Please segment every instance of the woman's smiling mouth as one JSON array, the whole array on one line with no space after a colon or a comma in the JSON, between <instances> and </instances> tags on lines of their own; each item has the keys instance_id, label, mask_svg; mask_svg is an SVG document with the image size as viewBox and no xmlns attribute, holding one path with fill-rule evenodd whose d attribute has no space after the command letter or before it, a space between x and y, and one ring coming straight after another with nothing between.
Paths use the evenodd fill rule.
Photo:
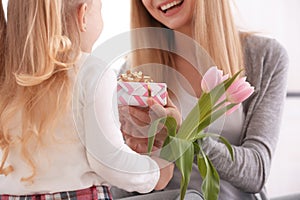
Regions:
<instances>
[{"instance_id":1,"label":"woman's smiling mouth","mask_svg":"<svg viewBox=\"0 0 300 200\"><path fill-rule=\"evenodd\" d=\"M173 1L169 3L159 6L160 10L165 13L166 13L170 10L177 7L181 6L181 4L182 4L184 0L176 0L174 1Z\"/></svg>"}]
</instances>

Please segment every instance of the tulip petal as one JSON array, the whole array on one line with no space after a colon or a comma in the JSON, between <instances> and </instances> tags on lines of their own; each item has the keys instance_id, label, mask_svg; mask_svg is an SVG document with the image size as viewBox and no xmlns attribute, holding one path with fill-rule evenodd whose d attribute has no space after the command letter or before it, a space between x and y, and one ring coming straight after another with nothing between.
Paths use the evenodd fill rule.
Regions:
<instances>
[{"instance_id":1,"label":"tulip petal","mask_svg":"<svg viewBox=\"0 0 300 200\"><path fill-rule=\"evenodd\" d=\"M228 75L223 76L223 71L218 69L216 66L212 66L214 67L209 68L207 72L204 75L201 82L201 87L203 92L208 93L218 85L222 82L228 78Z\"/></svg>"},{"instance_id":2,"label":"tulip petal","mask_svg":"<svg viewBox=\"0 0 300 200\"><path fill-rule=\"evenodd\" d=\"M232 84L227 90L226 92L228 101L229 101L232 103L241 103L249 97L254 91L254 87L253 87L246 81L246 77L242 77L233 83Z\"/></svg>"}]
</instances>

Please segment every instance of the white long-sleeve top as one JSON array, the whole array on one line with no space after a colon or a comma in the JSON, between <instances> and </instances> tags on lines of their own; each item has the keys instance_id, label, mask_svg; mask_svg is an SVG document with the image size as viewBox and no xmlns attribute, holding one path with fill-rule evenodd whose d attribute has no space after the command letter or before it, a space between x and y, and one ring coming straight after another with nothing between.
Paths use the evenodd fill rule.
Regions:
<instances>
[{"instance_id":1,"label":"white long-sleeve top","mask_svg":"<svg viewBox=\"0 0 300 200\"><path fill-rule=\"evenodd\" d=\"M93 185L113 185L128 191L136 191L141 193L145 193L153 190L157 183L160 175L159 168L155 161L148 156L138 154L131 150L124 142L118 124L117 116L115 114L117 104L113 101L117 83L115 74L110 70L106 70L104 65L99 60L83 54L82 58L79 63L80 68L74 88L72 111L66 114L67 118L60 122L55 133L47 137L42 146L32 151L36 169L36 174L32 183L19 181L21 178L31 175L32 170L27 164L20 153L21 149L19 144L11 148L7 162L14 167L14 171L7 176L0 176L0 194L21 195L43 193L52 193L64 191L70 191L87 188ZM12 130L15 135L20 134L20 128L21 124L16 119L16 123Z\"/></svg>"}]
</instances>

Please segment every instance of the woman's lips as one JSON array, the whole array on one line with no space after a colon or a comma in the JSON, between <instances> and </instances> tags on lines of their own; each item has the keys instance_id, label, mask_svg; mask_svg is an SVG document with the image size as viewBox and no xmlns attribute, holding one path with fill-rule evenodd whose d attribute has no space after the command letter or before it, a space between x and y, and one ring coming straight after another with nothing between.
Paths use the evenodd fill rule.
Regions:
<instances>
[{"instance_id":1,"label":"woman's lips","mask_svg":"<svg viewBox=\"0 0 300 200\"><path fill-rule=\"evenodd\" d=\"M167 13L171 11L171 10L180 6L181 6L184 0L173 0L175 1L166 2L160 5L159 8L162 12Z\"/></svg>"}]
</instances>

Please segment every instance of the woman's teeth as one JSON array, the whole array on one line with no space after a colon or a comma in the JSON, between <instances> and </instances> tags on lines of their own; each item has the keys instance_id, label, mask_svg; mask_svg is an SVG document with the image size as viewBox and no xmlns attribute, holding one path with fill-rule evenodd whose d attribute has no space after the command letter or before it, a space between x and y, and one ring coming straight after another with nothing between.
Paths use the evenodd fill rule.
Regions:
<instances>
[{"instance_id":1,"label":"woman's teeth","mask_svg":"<svg viewBox=\"0 0 300 200\"><path fill-rule=\"evenodd\" d=\"M164 12L165 12L169 9L182 3L184 1L182 0L176 0L172 2L162 6L159 8Z\"/></svg>"}]
</instances>

